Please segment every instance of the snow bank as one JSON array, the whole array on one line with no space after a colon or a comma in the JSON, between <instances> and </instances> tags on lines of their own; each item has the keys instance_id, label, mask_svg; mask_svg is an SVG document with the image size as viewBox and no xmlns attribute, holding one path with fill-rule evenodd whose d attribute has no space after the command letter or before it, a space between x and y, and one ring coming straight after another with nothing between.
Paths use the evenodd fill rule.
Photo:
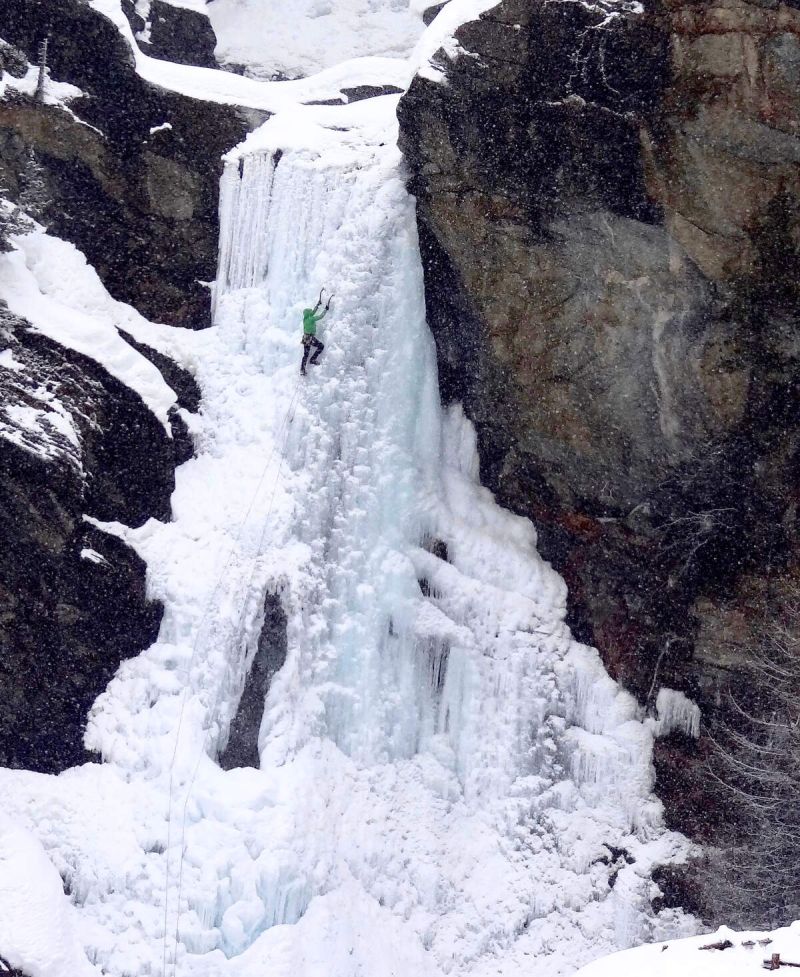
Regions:
<instances>
[{"instance_id":1,"label":"snow bank","mask_svg":"<svg viewBox=\"0 0 800 977\"><path fill-rule=\"evenodd\" d=\"M61 878L38 840L32 834L0 812L0 956L30 977L99 977L100 971L90 964L80 944L76 931L76 912L64 895Z\"/></svg>"},{"instance_id":2,"label":"snow bank","mask_svg":"<svg viewBox=\"0 0 800 977\"><path fill-rule=\"evenodd\" d=\"M70 102L87 94L78 87L70 84L53 80L50 75L50 69L46 68L42 100L46 105L57 106L67 113L79 124L99 133L100 130L81 119L69 106ZM5 72L0 72L0 99L10 93L18 93L32 97L37 93L39 72L38 66L30 66L25 76L19 79Z\"/></svg>"},{"instance_id":3,"label":"snow bank","mask_svg":"<svg viewBox=\"0 0 800 977\"><path fill-rule=\"evenodd\" d=\"M209 15L220 42L216 54L226 61L247 66L252 78L225 71L176 64L149 57L139 49L119 0L90 0L91 7L112 20L131 46L138 74L149 82L190 97L275 112L285 111L299 104L341 98L342 89L362 86L407 88L417 72L440 82L444 75L430 60L441 47L454 56L460 49L453 36L459 27L497 5L500 0L451 0L427 29L423 29L421 11L410 13L407 0L245 0L216 0L203 11ZM297 80L269 81L276 73L291 76Z\"/></svg>"},{"instance_id":4,"label":"snow bank","mask_svg":"<svg viewBox=\"0 0 800 977\"><path fill-rule=\"evenodd\" d=\"M411 76L416 73L431 80L442 82L446 79L442 69L431 62L434 56L441 48L452 58L456 57L462 50L454 36L458 28L496 6L500 0L452 0L442 9L420 39L410 58Z\"/></svg>"},{"instance_id":5,"label":"snow bank","mask_svg":"<svg viewBox=\"0 0 800 977\"><path fill-rule=\"evenodd\" d=\"M16 92L30 96L36 93L38 83L39 71L38 66L31 66L24 77L17 78L5 72L0 72L0 99L8 92ZM71 100L83 96L84 92L79 88L71 84L55 81L50 78L49 69L46 69L46 75L43 99L45 104L52 105L66 106Z\"/></svg>"},{"instance_id":6,"label":"snow bank","mask_svg":"<svg viewBox=\"0 0 800 977\"><path fill-rule=\"evenodd\" d=\"M675 941L642 946L601 958L578 971L576 977L638 977L644 972L650 977L757 977L764 974L764 961L770 959L773 953L778 953L783 961L800 964L800 921L790 926L769 932L755 931L735 931L723 926L716 932ZM715 949L714 944L729 944L723 949Z\"/></svg>"},{"instance_id":7,"label":"snow bank","mask_svg":"<svg viewBox=\"0 0 800 977\"><path fill-rule=\"evenodd\" d=\"M251 77L270 78L279 73L292 78L310 75L345 61L368 55L399 59L407 57L423 29L422 21L410 12L408 0L262 0L216 0L205 8L218 39L216 56L223 63L244 65Z\"/></svg>"},{"instance_id":8,"label":"snow bank","mask_svg":"<svg viewBox=\"0 0 800 977\"><path fill-rule=\"evenodd\" d=\"M28 320L37 331L58 343L96 360L112 375L135 391L159 419L171 438L168 414L177 397L155 366L123 340L117 328L134 332L141 317L133 308L111 298L93 268L88 265L82 253L69 243L50 236L41 228L30 233L11 237L15 250L0 255L0 295L11 311Z\"/></svg>"},{"instance_id":9,"label":"snow bank","mask_svg":"<svg viewBox=\"0 0 800 977\"><path fill-rule=\"evenodd\" d=\"M407 69L404 60L372 56L358 57L340 64L334 64L314 76L295 81L271 82L248 78L226 71L177 64L149 57L139 49L119 0L90 0L90 5L113 22L130 46L135 60L137 73L146 81L186 96L217 103L238 105L274 112L288 109L299 103L340 98L342 88L390 85L404 88L407 78ZM262 21L250 22L248 37L258 36L260 22L265 24L265 30L272 30L277 23L266 17ZM233 15L236 8L229 7Z\"/></svg>"}]
</instances>

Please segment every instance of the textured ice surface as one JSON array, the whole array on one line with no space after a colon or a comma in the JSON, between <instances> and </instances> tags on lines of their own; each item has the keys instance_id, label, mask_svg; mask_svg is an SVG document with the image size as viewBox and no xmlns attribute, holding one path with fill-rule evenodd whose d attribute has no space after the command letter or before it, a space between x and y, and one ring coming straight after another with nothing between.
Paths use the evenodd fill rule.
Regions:
<instances>
[{"instance_id":1,"label":"textured ice surface","mask_svg":"<svg viewBox=\"0 0 800 977\"><path fill-rule=\"evenodd\" d=\"M685 735L697 738L700 732L701 711L698 705L686 697L684 693L673 689L661 688L658 693L656 703L656 709L657 717L655 725L656 736L666 736L673 732L679 732Z\"/></svg>"},{"instance_id":2,"label":"textured ice surface","mask_svg":"<svg viewBox=\"0 0 800 977\"><path fill-rule=\"evenodd\" d=\"M54 779L2 773L14 814L36 833L69 880L88 957L112 974L159 974L165 954L185 974L476 974L566 973L600 953L688 925L675 917L653 919L648 910L652 861L681 854L683 841L665 832L651 788L651 735L632 700L610 681L594 652L573 642L564 623L565 585L536 552L533 526L501 509L478 483L474 434L457 406L443 413L438 400L434 346L426 326L413 203L404 188L390 98L382 132L377 132L374 104L344 133L323 129L306 149L288 148L275 166L287 122L270 121L241 160L233 153L224 176L217 328L201 335L151 328L150 340L193 365L204 392L203 417L196 423L197 457L179 469L172 524L149 523L135 532L116 526L148 560L150 591L167 605L159 642L123 667L93 711L87 739L109 762ZM262 770L220 771L211 758L224 743L255 645L266 591L281 593L288 620L288 658L268 692L261 734ZM324 284L336 293L332 314L323 323L324 358L303 380L298 374L300 313Z\"/></svg>"}]
</instances>

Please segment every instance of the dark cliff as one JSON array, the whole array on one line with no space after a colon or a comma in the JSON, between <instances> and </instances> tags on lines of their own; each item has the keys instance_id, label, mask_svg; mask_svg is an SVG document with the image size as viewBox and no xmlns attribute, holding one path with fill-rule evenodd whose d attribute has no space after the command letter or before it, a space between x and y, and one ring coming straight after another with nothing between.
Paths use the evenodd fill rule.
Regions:
<instances>
[{"instance_id":1,"label":"dark cliff","mask_svg":"<svg viewBox=\"0 0 800 977\"><path fill-rule=\"evenodd\" d=\"M137 13L134 0L123 0L122 8L134 32L141 49L150 56L176 63L214 68L218 67L214 54L217 41L208 17L199 12L166 3L162 0L151 0L147 20Z\"/></svg>"},{"instance_id":2,"label":"dark cliff","mask_svg":"<svg viewBox=\"0 0 800 977\"><path fill-rule=\"evenodd\" d=\"M800 10L771 0L658 3L636 13L632 5L548 4L506 0L457 33L463 56L436 55L447 84L417 78L400 104L401 138L417 200L429 319L436 339L443 395L463 402L478 431L482 477L504 505L535 520L542 550L570 584L570 623L579 638L599 647L610 672L651 708L661 685L684 691L701 705L705 722L699 742L674 735L656 745L657 786L670 824L705 843L726 844L737 836L737 814L705 767L711 749L708 731L730 722L731 695L746 696L756 710L768 690L755 688L748 655L773 607L793 584L798 559L797 508L800 212ZM674 899L688 901L687 887L678 885ZM712 915L700 894L698 909Z\"/></svg>"},{"instance_id":3,"label":"dark cliff","mask_svg":"<svg viewBox=\"0 0 800 977\"><path fill-rule=\"evenodd\" d=\"M157 637L162 608L145 597L145 565L126 544L86 522L83 515L137 527L150 517L169 519L177 446L141 399L96 363L31 331L25 322L0 309L0 341L6 357L0 367L0 538L4 539L0 564L0 697L3 703L3 721L0 725L0 765L55 772L88 759L81 740L88 711L123 659L137 654Z\"/></svg>"}]
</instances>

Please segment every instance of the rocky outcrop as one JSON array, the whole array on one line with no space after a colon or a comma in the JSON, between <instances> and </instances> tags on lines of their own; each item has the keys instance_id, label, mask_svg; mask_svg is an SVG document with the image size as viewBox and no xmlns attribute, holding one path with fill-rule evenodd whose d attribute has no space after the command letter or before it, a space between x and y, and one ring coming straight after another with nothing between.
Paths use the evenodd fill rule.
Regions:
<instances>
[{"instance_id":1,"label":"rocky outcrop","mask_svg":"<svg viewBox=\"0 0 800 977\"><path fill-rule=\"evenodd\" d=\"M438 14L447 4L448 0L445 0L445 2L433 3L423 11L423 20L426 26L430 25Z\"/></svg>"},{"instance_id":2,"label":"rocky outcrop","mask_svg":"<svg viewBox=\"0 0 800 977\"><path fill-rule=\"evenodd\" d=\"M266 594L264 608L264 621L260 631L258 645L247 675L235 717L231 725L227 743L218 758L219 765L226 770L247 766L258 768L260 764L258 744L266 697L273 677L285 663L287 652L287 619L279 595Z\"/></svg>"},{"instance_id":3,"label":"rocky outcrop","mask_svg":"<svg viewBox=\"0 0 800 977\"><path fill-rule=\"evenodd\" d=\"M23 972L14 968L0 955L0 974L3 977L28 977Z\"/></svg>"},{"instance_id":4,"label":"rocky outcrop","mask_svg":"<svg viewBox=\"0 0 800 977\"><path fill-rule=\"evenodd\" d=\"M54 773L89 759L81 743L87 712L122 660L137 654L156 638L161 618L161 607L146 599L144 563L125 543L88 523L83 516L138 526L151 517L170 519L170 496L174 486L175 446L160 423L135 393L112 377L96 363L29 330L25 322L3 311L0 326L4 356L0 366L0 537L4 540L0 565L0 697L3 703L3 721L0 725L0 765Z\"/></svg>"},{"instance_id":5,"label":"rocky outcrop","mask_svg":"<svg viewBox=\"0 0 800 977\"><path fill-rule=\"evenodd\" d=\"M17 48L1 39L0 40L0 70L7 73L17 79L25 77L29 68L29 64L27 59L23 53Z\"/></svg>"},{"instance_id":6,"label":"rocky outcrop","mask_svg":"<svg viewBox=\"0 0 800 977\"><path fill-rule=\"evenodd\" d=\"M112 23L79 0L40 3L33 0L9 0L3 7L2 37L34 60L41 37L50 33L49 58L51 77L78 86L87 96L72 102L70 112L18 96L0 101L0 183L13 200L19 199L32 158L40 170L44 188L40 217L53 233L71 241L85 253L114 297L130 303L151 319L198 329L211 321L208 284L216 275L218 189L222 154L242 139L248 126L235 108L191 100L145 83L135 73L131 51Z\"/></svg>"},{"instance_id":7,"label":"rocky outcrop","mask_svg":"<svg viewBox=\"0 0 800 977\"><path fill-rule=\"evenodd\" d=\"M140 398L93 361L50 342L5 311L0 326L0 515L0 692L4 705L0 736L0 764L55 773L88 758L82 742L86 714L123 659L137 654L157 637L162 608L147 599L144 564L123 541L96 528L86 517L137 527L150 518L169 519L175 466L191 457L193 445L181 410L197 410L201 393L193 379L165 356L127 336L122 338L154 363L176 392L177 402L170 413L172 439ZM80 0L11 0L3 6L0 54L4 70L23 78L44 34L50 35L48 63L51 77L77 86L86 94L65 108L11 92L0 102L0 187L56 234L76 244L93 264L109 291L153 319L193 327L209 324L209 282L216 272L217 196L222 154L243 137L248 125L235 109L192 101L144 83L135 73L131 52L113 24ZM21 220L7 209L0 216L0 251Z\"/></svg>"},{"instance_id":8,"label":"rocky outcrop","mask_svg":"<svg viewBox=\"0 0 800 977\"><path fill-rule=\"evenodd\" d=\"M177 63L213 68L218 66L214 55L217 39L208 17L202 13L182 6L174 6L161 0L150 0L147 20L137 12L134 0L123 0L122 7L137 37L137 41L144 52L152 57Z\"/></svg>"},{"instance_id":9,"label":"rocky outcrop","mask_svg":"<svg viewBox=\"0 0 800 977\"><path fill-rule=\"evenodd\" d=\"M194 445L186 423L178 408L195 414L201 407L201 390L193 376L168 357L143 343L136 341L130 334L119 328L119 333L126 342L155 366L176 395L176 401L169 413L173 443L175 466L180 465L189 460L194 455Z\"/></svg>"},{"instance_id":10,"label":"rocky outcrop","mask_svg":"<svg viewBox=\"0 0 800 977\"><path fill-rule=\"evenodd\" d=\"M401 139L417 200L429 317L437 345L443 394L462 401L478 432L482 477L503 504L535 520L542 549L570 586L570 622L578 637L598 647L612 673L652 709L660 686L676 687L700 702L707 725L725 720L730 689L753 698L747 650L775 592L800 562L796 531L798 434L800 202L800 11L785 3L717 0L703 5L674 0L637 12L623 4L540 3L506 0L458 33L462 56L436 55L447 84L417 78L400 105ZM724 838L726 804L704 769L710 742L674 735L658 745L655 768L669 823L708 843Z\"/></svg>"}]
</instances>

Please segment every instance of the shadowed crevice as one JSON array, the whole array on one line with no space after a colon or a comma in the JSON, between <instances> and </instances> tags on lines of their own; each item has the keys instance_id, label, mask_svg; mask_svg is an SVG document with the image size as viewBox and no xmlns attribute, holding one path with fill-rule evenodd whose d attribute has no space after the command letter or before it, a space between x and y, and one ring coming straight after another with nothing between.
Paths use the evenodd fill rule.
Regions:
<instances>
[{"instance_id":1,"label":"shadowed crevice","mask_svg":"<svg viewBox=\"0 0 800 977\"><path fill-rule=\"evenodd\" d=\"M248 675L236 715L232 723L228 743L218 760L220 766L227 770L242 767L259 767L258 739L266 697L272 678L285 663L287 651L287 621L279 595L267 594L265 600L265 616L255 656Z\"/></svg>"}]
</instances>

